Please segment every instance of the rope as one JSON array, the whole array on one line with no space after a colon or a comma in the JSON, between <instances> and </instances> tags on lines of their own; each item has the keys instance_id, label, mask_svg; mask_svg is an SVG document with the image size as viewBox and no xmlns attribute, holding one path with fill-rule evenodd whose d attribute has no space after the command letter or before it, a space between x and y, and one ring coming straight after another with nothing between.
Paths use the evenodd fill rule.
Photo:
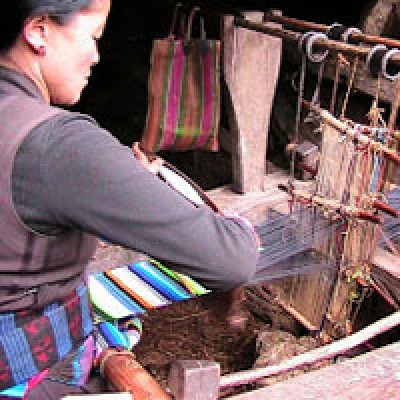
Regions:
<instances>
[{"instance_id":1,"label":"rope","mask_svg":"<svg viewBox=\"0 0 400 400\"><path fill-rule=\"evenodd\" d=\"M351 72L349 80L347 89L343 103L341 112L339 118L344 120L347 107L350 94L353 87L355 75L357 70L359 59L359 57L355 57L353 61Z\"/></svg>"},{"instance_id":2,"label":"rope","mask_svg":"<svg viewBox=\"0 0 400 400\"><path fill-rule=\"evenodd\" d=\"M394 92L395 94L394 99L392 102L391 112L389 117L388 124L388 129L392 130L395 128L396 120L398 113L398 112L400 105L400 81L398 80L397 80L395 85Z\"/></svg>"},{"instance_id":3,"label":"rope","mask_svg":"<svg viewBox=\"0 0 400 400\"><path fill-rule=\"evenodd\" d=\"M336 54L335 63L335 69L334 76L333 85L330 103L329 110L330 114L335 114L335 106L337 97L337 93L339 81L340 73L341 66L339 53Z\"/></svg>"},{"instance_id":4,"label":"rope","mask_svg":"<svg viewBox=\"0 0 400 400\"><path fill-rule=\"evenodd\" d=\"M301 110L304 93L305 80L307 63L306 62L306 56L303 51L301 62L299 86L297 102L296 106L296 110L294 130L293 144L297 147L299 140L299 134L301 115ZM295 171L295 165L296 149L293 149L291 154L290 171L290 175L291 179L294 179ZM303 48L303 42L307 36L303 35L300 39L298 43L298 47L301 52Z\"/></svg>"},{"instance_id":5,"label":"rope","mask_svg":"<svg viewBox=\"0 0 400 400\"><path fill-rule=\"evenodd\" d=\"M330 27L327 32L327 37L330 39L343 41L345 43L349 43L350 38L352 34L356 32L361 33L361 31L357 28L347 28L341 24L337 23L333 23ZM342 65L341 60L343 57L342 53L337 53L336 63L335 68L334 83L329 110L331 114L334 114L338 86L340 74L340 70ZM346 108L349 94L351 88L353 84L354 75L353 74L346 92L346 96L344 104L342 107L341 115L344 114L344 109ZM355 69L358 61L358 57L356 55L354 65Z\"/></svg>"}]
</instances>

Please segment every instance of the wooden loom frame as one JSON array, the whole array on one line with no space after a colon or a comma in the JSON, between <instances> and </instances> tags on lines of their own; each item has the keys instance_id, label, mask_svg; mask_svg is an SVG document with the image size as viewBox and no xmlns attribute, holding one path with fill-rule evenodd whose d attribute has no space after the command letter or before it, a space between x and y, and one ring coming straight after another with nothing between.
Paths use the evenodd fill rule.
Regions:
<instances>
[{"instance_id":1,"label":"wooden loom frame","mask_svg":"<svg viewBox=\"0 0 400 400\"><path fill-rule=\"evenodd\" d=\"M244 82L255 81L250 85L261 87L259 79L252 79L254 74L250 77L251 68L244 67L252 58L257 60L265 70L269 71L270 93L275 90L276 80L276 59L281 57L281 39L292 40L298 40L301 34L283 29L281 24L285 24L285 19L279 11L275 11L262 17L262 13L245 13L244 18L224 17L224 58L226 79L233 103L234 118L231 117L232 126L237 127L239 139L242 148L233 148L234 163L238 159L239 173L234 169L234 189L243 193L260 190L264 190L263 184L265 168L259 169L265 154L260 154L267 126L250 130L254 125L254 114L248 119L246 113L241 112L242 104L250 105L262 101L266 103L267 116L269 116L271 99L256 91L256 96L250 97L241 89ZM277 298L278 303L310 330L318 332L321 328L321 321L305 311L307 307L320 309L320 315L326 309L327 299L320 299L319 305L315 303L313 296L325 291L332 292L332 280L336 279L327 272L309 274L303 279L290 277L268 285ZM368 55L369 49L326 39L320 39L315 41L318 48L328 48L364 58ZM350 332L350 325L344 320L338 323L329 311L326 320L326 325L332 325L324 329L324 335L329 336L341 336ZM256 57L250 55L252 50L250 44L270 42L264 46L269 52L269 60L260 59L260 47ZM336 285L337 297L343 300L338 302L335 310L340 310L342 305L348 298L349 289L344 289L342 294L338 287L348 287L345 281L341 281ZM292 284L297 287L290 289L296 291L296 296L290 302L287 293ZM392 60L396 65L400 65L400 58L396 56ZM253 160L246 156L245 151L255 155ZM398 157L398 152L392 152L393 156ZM256 120L264 119L264 115Z\"/></svg>"},{"instance_id":2,"label":"wooden loom frame","mask_svg":"<svg viewBox=\"0 0 400 400\"><path fill-rule=\"evenodd\" d=\"M346 336L352 332L352 323L346 316L345 310L352 306L352 295L355 286L371 286L381 294L378 285L373 284L369 277L374 275L369 270L366 277L361 276L355 265L346 275L339 271L334 272L330 270L312 273L305 275L284 278L275 283L271 283L267 287L275 294L279 304L311 331L320 333L323 338ZM318 109L314 106L314 111L320 113L326 123L343 132L351 133L342 122L332 117L327 111ZM381 152L386 155L388 160L394 161L399 164L400 158L397 152L385 147ZM396 210L385 210L385 205L372 203L379 209L396 216ZM298 191L297 196L307 199L307 192ZM317 203L323 204L324 199L317 197ZM388 302L397 309L395 302ZM374 227L375 235L380 235ZM355 278L349 280L349 274Z\"/></svg>"}]
</instances>

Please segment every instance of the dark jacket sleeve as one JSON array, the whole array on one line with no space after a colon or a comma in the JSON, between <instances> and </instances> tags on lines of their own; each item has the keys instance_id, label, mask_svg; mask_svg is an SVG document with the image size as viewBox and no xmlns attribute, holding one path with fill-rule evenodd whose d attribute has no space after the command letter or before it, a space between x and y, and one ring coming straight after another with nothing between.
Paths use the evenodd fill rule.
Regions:
<instances>
[{"instance_id":1,"label":"dark jacket sleeve","mask_svg":"<svg viewBox=\"0 0 400 400\"><path fill-rule=\"evenodd\" d=\"M15 189L18 193L17 210L26 223L47 233L45 229L81 229L112 242L149 255L173 265L178 271L189 274L210 289L228 289L244 283L254 274L258 255L252 230L239 221L216 214L206 206L196 207L154 175L146 170L135 158L131 150L121 144L105 130L101 129L88 117L73 114L54 118L31 133L20 148L14 167ZM25 179L30 179L29 196L22 194Z\"/></svg>"}]
</instances>

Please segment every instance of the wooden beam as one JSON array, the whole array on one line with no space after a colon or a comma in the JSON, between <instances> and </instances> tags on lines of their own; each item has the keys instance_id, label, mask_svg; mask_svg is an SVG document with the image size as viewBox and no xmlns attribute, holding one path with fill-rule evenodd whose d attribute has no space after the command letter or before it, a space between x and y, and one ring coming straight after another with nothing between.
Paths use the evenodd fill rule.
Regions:
<instances>
[{"instance_id":1,"label":"wooden beam","mask_svg":"<svg viewBox=\"0 0 400 400\"><path fill-rule=\"evenodd\" d=\"M266 172L266 162L267 142L271 110L281 62L282 43L281 39L235 26L233 17L227 15L224 19L223 34L223 53L225 78L227 86L229 102L228 109L230 128L232 135L233 188L236 192L243 193L264 190L264 176ZM247 20L261 22L264 14L260 12L246 12L245 16ZM278 28L275 23L267 23L274 26Z\"/></svg>"},{"instance_id":2,"label":"wooden beam","mask_svg":"<svg viewBox=\"0 0 400 400\"><path fill-rule=\"evenodd\" d=\"M259 399L278 400L335 399L351 400L356 398L363 399L376 399L387 400L400 398L400 343L395 343L347 361L336 364L292 378L286 381L264 388L248 392L237 396L229 397L230 400L254 400Z\"/></svg>"},{"instance_id":3,"label":"wooden beam","mask_svg":"<svg viewBox=\"0 0 400 400\"><path fill-rule=\"evenodd\" d=\"M326 33L330 30L330 25L321 24L303 20L280 15L276 15L275 13L271 12L267 12L265 15L266 20L274 22L281 24L286 27L298 29L302 31L314 31L319 32ZM367 34L361 32L353 31L349 36L349 38L358 42L366 43L374 45L375 44L381 44L385 45L389 47L400 48L400 41L395 39L379 36Z\"/></svg>"},{"instance_id":4,"label":"wooden beam","mask_svg":"<svg viewBox=\"0 0 400 400\"><path fill-rule=\"evenodd\" d=\"M265 23L254 22L245 18L235 17L234 22L235 25L257 32L282 38L294 41L297 43L302 36L302 34L294 31L269 26ZM329 39L326 37L317 37L313 45L318 49L339 51L346 55L357 56L366 59L370 52L371 47L364 47ZM400 66L400 54L394 54L390 61L393 65Z\"/></svg>"},{"instance_id":5,"label":"wooden beam","mask_svg":"<svg viewBox=\"0 0 400 400\"><path fill-rule=\"evenodd\" d=\"M387 272L394 277L400 281L400 257L391 253L380 248L377 248L373 261L374 265L379 268Z\"/></svg>"}]
</instances>

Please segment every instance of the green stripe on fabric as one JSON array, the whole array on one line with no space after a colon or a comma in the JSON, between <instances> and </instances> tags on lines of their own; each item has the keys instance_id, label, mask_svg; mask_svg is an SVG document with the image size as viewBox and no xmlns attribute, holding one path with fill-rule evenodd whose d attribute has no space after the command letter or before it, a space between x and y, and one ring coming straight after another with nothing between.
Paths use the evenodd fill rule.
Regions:
<instances>
[{"instance_id":1,"label":"green stripe on fabric","mask_svg":"<svg viewBox=\"0 0 400 400\"><path fill-rule=\"evenodd\" d=\"M150 259L150 261L160 269L167 275L177 281L179 280L178 276L171 270L165 266L155 259Z\"/></svg>"},{"instance_id":2,"label":"green stripe on fabric","mask_svg":"<svg viewBox=\"0 0 400 400\"><path fill-rule=\"evenodd\" d=\"M187 87L187 83L186 79L188 71L188 61L189 57L188 54L185 58L181 84L181 91L179 105L179 113L178 122L176 128L176 134L174 143L176 143L177 139L183 135L183 131L182 127L183 123L183 119L186 111L185 106L185 99Z\"/></svg>"},{"instance_id":3,"label":"green stripe on fabric","mask_svg":"<svg viewBox=\"0 0 400 400\"><path fill-rule=\"evenodd\" d=\"M213 64L214 62L213 69L214 73L213 80L213 98L214 104L213 115L213 119L210 134L207 139L207 146L213 141L216 134L216 130L218 126L219 118L219 109L220 105L219 92L219 62L217 48L217 43L213 41L211 43L210 50L213 54Z\"/></svg>"},{"instance_id":4,"label":"green stripe on fabric","mask_svg":"<svg viewBox=\"0 0 400 400\"><path fill-rule=\"evenodd\" d=\"M211 291L207 289L199 283L194 280L188 276L171 270L158 261L154 259L150 259L151 262L167 275L176 281L181 284L192 294L198 295L198 296L206 294Z\"/></svg>"},{"instance_id":5,"label":"green stripe on fabric","mask_svg":"<svg viewBox=\"0 0 400 400\"><path fill-rule=\"evenodd\" d=\"M167 115L167 105L168 107L167 101L170 89L171 76L174 59L175 49L175 41L170 39L170 43L168 51L167 62L166 69L164 75L163 89L162 94L163 92L162 105L162 111L161 124L160 128L162 133L159 137L157 145L157 149L163 141L163 134L165 130L166 119Z\"/></svg>"},{"instance_id":6,"label":"green stripe on fabric","mask_svg":"<svg viewBox=\"0 0 400 400\"><path fill-rule=\"evenodd\" d=\"M217 128L219 123L220 103L220 82L219 84L220 77L219 64L220 66L219 59L219 53L217 50L218 46L216 42L212 42L213 59L214 65L213 72L214 70L214 104L213 117L212 132L216 135ZM209 135L208 141L213 140L213 135Z\"/></svg>"},{"instance_id":7,"label":"green stripe on fabric","mask_svg":"<svg viewBox=\"0 0 400 400\"><path fill-rule=\"evenodd\" d=\"M202 123L204 112L204 88L203 65L203 51L202 47L203 45L202 41L199 41L197 50L199 53L197 68L197 75L199 78L199 84L200 90L198 100L198 111L199 109L198 119L196 125L195 135L193 135L192 143L191 144L193 148L197 142L198 138L202 133Z\"/></svg>"}]
</instances>

